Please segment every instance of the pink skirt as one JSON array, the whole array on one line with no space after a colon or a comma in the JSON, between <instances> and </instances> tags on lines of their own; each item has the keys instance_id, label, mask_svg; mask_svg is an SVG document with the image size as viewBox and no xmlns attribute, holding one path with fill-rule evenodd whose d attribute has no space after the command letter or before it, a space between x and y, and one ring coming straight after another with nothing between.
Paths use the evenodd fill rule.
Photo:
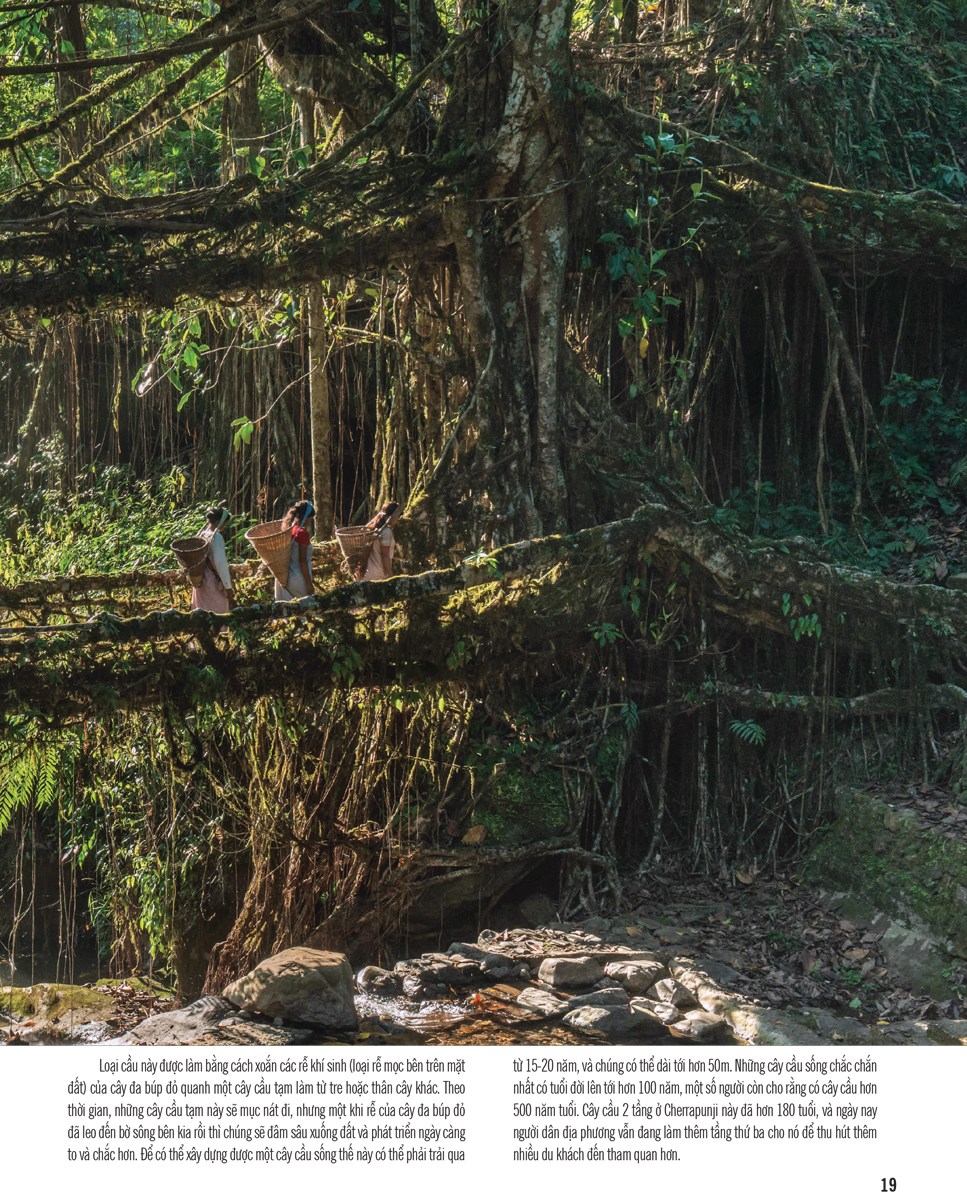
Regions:
<instances>
[{"instance_id":1,"label":"pink skirt","mask_svg":"<svg viewBox=\"0 0 967 1200\"><path fill-rule=\"evenodd\" d=\"M221 614L230 612L227 594L223 588L219 579L212 567L208 564L200 587L193 587L191 599L191 610L204 610Z\"/></svg>"}]
</instances>

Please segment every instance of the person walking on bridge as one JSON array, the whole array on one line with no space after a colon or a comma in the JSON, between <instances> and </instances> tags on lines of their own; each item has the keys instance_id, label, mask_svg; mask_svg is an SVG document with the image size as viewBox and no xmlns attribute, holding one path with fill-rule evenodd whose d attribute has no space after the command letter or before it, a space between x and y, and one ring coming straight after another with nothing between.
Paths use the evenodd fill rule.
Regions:
<instances>
[{"instance_id":1,"label":"person walking on bridge","mask_svg":"<svg viewBox=\"0 0 967 1200\"><path fill-rule=\"evenodd\" d=\"M304 500L291 507L283 518L282 529L291 531L292 535L287 582L285 587L276 578L274 597L276 601L290 601L315 594L311 571L311 554L312 550L311 535L314 522L314 503L309 500Z\"/></svg>"},{"instance_id":2,"label":"person walking on bridge","mask_svg":"<svg viewBox=\"0 0 967 1200\"><path fill-rule=\"evenodd\" d=\"M396 545L393 530L401 514L399 504L393 500L384 504L373 519L365 527L374 534L372 548L359 581L371 581L387 579L393 574L393 559Z\"/></svg>"},{"instance_id":3,"label":"person walking on bridge","mask_svg":"<svg viewBox=\"0 0 967 1200\"><path fill-rule=\"evenodd\" d=\"M206 523L197 535L209 543L204 575L200 585L192 588L191 610L204 610L216 613L228 613L234 605L234 595L224 539L221 529L226 525L230 515L227 509L222 507L214 507L206 513Z\"/></svg>"}]
</instances>

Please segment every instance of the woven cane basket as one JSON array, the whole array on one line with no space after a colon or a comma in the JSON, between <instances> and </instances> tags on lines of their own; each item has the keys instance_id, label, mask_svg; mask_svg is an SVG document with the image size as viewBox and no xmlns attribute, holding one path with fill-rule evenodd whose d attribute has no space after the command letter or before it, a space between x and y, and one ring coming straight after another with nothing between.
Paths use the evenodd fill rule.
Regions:
<instances>
[{"instance_id":1,"label":"woven cane basket","mask_svg":"<svg viewBox=\"0 0 967 1200\"><path fill-rule=\"evenodd\" d=\"M283 587L287 585L288 579L292 538L291 529L283 529L281 520L259 525L247 531L245 535L263 562Z\"/></svg>"},{"instance_id":2,"label":"woven cane basket","mask_svg":"<svg viewBox=\"0 0 967 1200\"><path fill-rule=\"evenodd\" d=\"M206 569L209 544L207 539L200 537L192 537L171 542L171 548L179 564L185 571L193 587L200 587L202 583Z\"/></svg>"},{"instance_id":3,"label":"woven cane basket","mask_svg":"<svg viewBox=\"0 0 967 1200\"><path fill-rule=\"evenodd\" d=\"M365 568L376 535L365 526L351 526L334 529L335 536L344 557L345 563L351 578L356 579Z\"/></svg>"}]
</instances>

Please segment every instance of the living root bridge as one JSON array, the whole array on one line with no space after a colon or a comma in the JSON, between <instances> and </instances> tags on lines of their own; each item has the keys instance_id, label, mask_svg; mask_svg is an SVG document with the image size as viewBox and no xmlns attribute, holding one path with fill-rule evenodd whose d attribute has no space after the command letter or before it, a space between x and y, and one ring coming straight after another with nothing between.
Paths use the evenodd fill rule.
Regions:
<instances>
[{"instance_id":1,"label":"living root bridge","mask_svg":"<svg viewBox=\"0 0 967 1200\"><path fill-rule=\"evenodd\" d=\"M639 577L661 597L673 581L688 605L704 613L714 611L739 630L764 630L784 640L813 639L873 655L905 640L923 672L936 669L952 687L932 691L927 706L961 710L967 648L955 631L967 628L967 596L930 585L902 585L872 574L808 559L788 546L762 546L706 521L694 522L664 505L648 504L626 519L567 535L520 542L454 568L342 587L298 601L236 608L229 615L168 610L124 621L105 614L87 624L44 634L8 629L0 642L0 686L5 708L60 720L93 712L280 694L324 692L335 686L416 685L487 678L506 661L525 674L592 647L593 630L603 621L619 622L630 614L622 589L630 577Z\"/></svg>"}]
</instances>

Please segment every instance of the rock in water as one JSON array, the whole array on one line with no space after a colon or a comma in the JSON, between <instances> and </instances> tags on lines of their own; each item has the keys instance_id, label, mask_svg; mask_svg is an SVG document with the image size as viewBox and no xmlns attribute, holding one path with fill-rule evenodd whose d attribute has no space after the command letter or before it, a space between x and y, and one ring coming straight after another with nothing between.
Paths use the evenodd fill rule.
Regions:
<instances>
[{"instance_id":1,"label":"rock in water","mask_svg":"<svg viewBox=\"0 0 967 1200\"><path fill-rule=\"evenodd\" d=\"M317 950L306 947L294 947L260 962L250 973L227 986L221 995L240 1008L301 1023L340 1029L356 1028L357 1020L353 997L353 976L348 958L342 954Z\"/></svg>"},{"instance_id":2,"label":"rock in water","mask_svg":"<svg viewBox=\"0 0 967 1200\"><path fill-rule=\"evenodd\" d=\"M400 982L393 973L382 969L376 966L366 966L360 970L356 978L357 986L361 992L378 995L393 997L397 995L400 989Z\"/></svg>"}]
</instances>

